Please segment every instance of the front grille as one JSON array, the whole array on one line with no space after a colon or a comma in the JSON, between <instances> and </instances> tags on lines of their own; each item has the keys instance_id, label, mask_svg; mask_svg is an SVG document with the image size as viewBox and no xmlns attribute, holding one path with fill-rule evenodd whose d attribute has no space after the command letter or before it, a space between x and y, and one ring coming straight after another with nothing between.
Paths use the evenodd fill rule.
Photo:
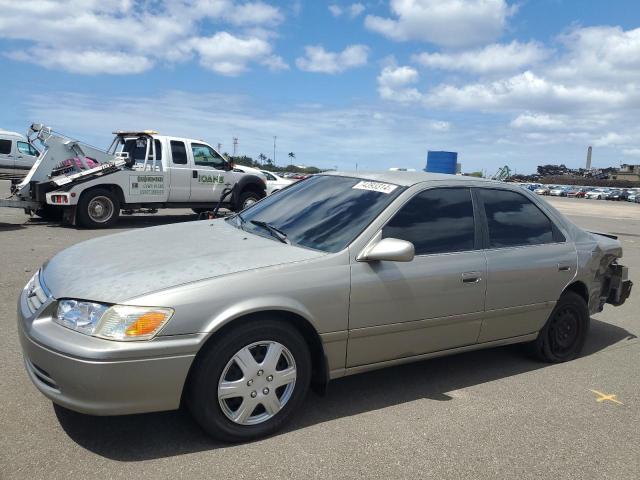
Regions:
<instances>
[{"instance_id":1,"label":"front grille","mask_svg":"<svg viewBox=\"0 0 640 480\"><path fill-rule=\"evenodd\" d=\"M30 313L33 314L52 296L44 284L41 278L41 272L38 272L31 280L27 287L26 300Z\"/></svg>"}]
</instances>

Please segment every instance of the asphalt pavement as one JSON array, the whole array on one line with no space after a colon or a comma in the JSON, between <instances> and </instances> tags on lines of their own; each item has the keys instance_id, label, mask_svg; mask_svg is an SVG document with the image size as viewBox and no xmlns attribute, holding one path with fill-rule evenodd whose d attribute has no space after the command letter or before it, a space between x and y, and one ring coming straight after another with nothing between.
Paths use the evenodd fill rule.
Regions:
<instances>
[{"instance_id":1,"label":"asphalt pavement","mask_svg":"<svg viewBox=\"0 0 640 480\"><path fill-rule=\"evenodd\" d=\"M33 387L25 372L17 336L15 306L21 288L42 263L62 249L83 240L133 228L196 219L187 211L160 211L156 216L136 215L124 218L117 228L106 231L79 230L31 219L18 210L0 208L0 404L0 479L179 479L365 478L370 479L410 478L635 479L640 477L640 313L640 205L553 197L550 201L579 225L591 230L616 232L624 246L624 263L637 287L623 307L607 306L603 312L594 316L583 357L567 363L552 366L533 361L517 346L478 351L381 370L333 381L325 397L311 393L296 419L283 432L265 440L239 445L223 445L206 437L185 411L116 417L95 417L77 414L54 406Z\"/></svg>"}]
</instances>

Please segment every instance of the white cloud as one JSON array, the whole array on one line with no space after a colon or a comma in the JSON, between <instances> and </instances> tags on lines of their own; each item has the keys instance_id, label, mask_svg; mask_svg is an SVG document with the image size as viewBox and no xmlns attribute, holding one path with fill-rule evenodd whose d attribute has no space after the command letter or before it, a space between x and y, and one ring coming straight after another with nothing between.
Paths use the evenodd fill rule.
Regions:
<instances>
[{"instance_id":1,"label":"white cloud","mask_svg":"<svg viewBox=\"0 0 640 480\"><path fill-rule=\"evenodd\" d=\"M622 152L625 156L640 157L640 148L632 148L628 149L623 149Z\"/></svg>"},{"instance_id":2,"label":"white cloud","mask_svg":"<svg viewBox=\"0 0 640 480\"><path fill-rule=\"evenodd\" d=\"M425 97L426 104L433 106L485 111L511 111L526 110L542 112L559 112L592 111L604 108L608 109L622 106L630 99L624 92L603 88L584 86L573 83L566 84L553 82L530 71L518 75L486 83L472 83L460 87L444 84L432 89Z\"/></svg>"},{"instance_id":3,"label":"white cloud","mask_svg":"<svg viewBox=\"0 0 640 480\"><path fill-rule=\"evenodd\" d=\"M383 69L377 78L378 88L378 92L381 98L387 100L391 100L404 103L420 101L422 96L418 90L412 86L419 81L419 75L416 69L408 66L401 66L389 65Z\"/></svg>"},{"instance_id":4,"label":"white cloud","mask_svg":"<svg viewBox=\"0 0 640 480\"><path fill-rule=\"evenodd\" d=\"M482 74L513 71L539 63L550 54L539 42L522 43L515 40L508 44L493 44L477 49L468 50L460 52L438 53L429 53L425 52L414 56L412 60L426 67L445 70L460 71Z\"/></svg>"},{"instance_id":5,"label":"white cloud","mask_svg":"<svg viewBox=\"0 0 640 480\"><path fill-rule=\"evenodd\" d=\"M640 28L626 31L617 26L596 26L598 27L576 28L569 33L559 38L566 48L567 52L549 72L553 77L600 83L604 81L619 84L629 82L637 83L640 76Z\"/></svg>"},{"instance_id":6,"label":"white cloud","mask_svg":"<svg viewBox=\"0 0 640 480\"><path fill-rule=\"evenodd\" d=\"M328 8L331 14L335 17L339 17L345 14L352 18L356 18L364 12L366 7L361 3L354 3L346 7L342 7L338 5L334 4L329 4Z\"/></svg>"},{"instance_id":7,"label":"white cloud","mask_svg":"<svg viewBox=\"0 0 640 480\"><path fill-rule=\"evenodd\" d=\"M50 68L60 69L79 74L103 74L128 75L141 73L153 67L153 61L144 56L114 52L94 50L88 50L78 51L61 49L39 48L32 48L28 54L21 52L10 53L8 57L18 60L33 63Z\"/></svg>"},{"instance_id":8,"label":"white cloud","mask_svg":"<svg viewBox=\"0 0 640 480\"><path fill-rule=\"evenodd\" d=\"M593 141L594 146L600 146L623 145L627 143L632 140L628 134L622 134L615 132L609 132L597 138Z\"/></svg>"},{"instance_id":9,"label":"white cloud","mask_svg":"<svg viewBox=\"0 0 640 480\"><path fill-rule=\"evenodd\" d=\"M369 49L366 45L352 45L347 47L341 52L332 52L326 51L321 45L305 46L305 56L296 59L296 64L299 69L310 72L333 74L342 72L348 69L366 65L368 59Z\"/></svg>"},{"instance_id":10,"label":"white cloud","mask_svg":"<svg viewBox=\"0 0 640 480\"><path fill-rule=\"evenodd\" d=\"M225 75L237 75L245 71L249 62L263 58L271 53L271 46L264 40L257 38L251 38L245 39L236 37L226 32L220 32L210 37L195 38L191 40L190 45L193 50L198 53L200 62L203 66L217 73Z\"/></svg>"},{"instance_id":11,"label":"white cloud","mask_svg":"<svg viewBox=\"0 0 640 480\"><path fill-rule=\"evenodd\" d=\"M343 14L343 10L340 6L333 4L332 4L328 6L328 8L330 12L334 17L338 17L342 15Z\"/></svg>"},{"instance_id":12,"label":"white cloud","mask_svg":"<svg viewBox=\"0 0 640 480\"><path fill-rule=\"evenodd\" d=\"M393 14L392 18L369 15L365 18L365 25L369 29L397 41L415 40L428 42L448 47L459 47L480 44L494 40L501 35L506 26L507 20L515 11L515 7L510 7L505 0L391 0L390 7Z\"/></svg>"},{"instance_id":13,"label":"white cloud","mask_svg":"<svg viewBox=\"0 0 640 480\"><path fill-rule=\"evenodd\" d=\"M25 41L27 46L20 50L4 52L11 58L27 61L47 67L87 74L109 74L138 73L161 63L185 61L197 53L201 64L220 74L234 75L246 70L250 63L273 64L272 46L268 40L274 34L270 31L284 19L278 8L261 1L240 3L235 0L159 0L151 2L136 2L128 0L70 0L62 2L55 0L0 0L0 38ZM210 21L227 24L241 31L231 33L224 31L210 32ZM221 46L210 45L212 39L221 41ZM247 46L256 47L252 54L247 53ZM231 44L239 48L229 48Z\"/></svg>"},{"instance_id":14,"label":"white cloud","mask_svg":"<svg viewBox=\"0 0 640 480\"><path fill-rule=\"evenodd\" d=\"M555 116L546 114L532 113L525 113L519 115L512 121L510 125L515 128L522 129L531 129L554 130L566 127L567 118L564 116Z\"/></svg>"},{"instance_id":15,"label":"white cloud","mask_svg":"<svg viewBox=\"0 0 640 480\"><path fill-rule=\"evenodd\" d=\"M358 17L360 15L364 12L365 8L365 6L361 3L354 3L349 6L349 13L352 18Z\"/></svg>"}]
</instances>

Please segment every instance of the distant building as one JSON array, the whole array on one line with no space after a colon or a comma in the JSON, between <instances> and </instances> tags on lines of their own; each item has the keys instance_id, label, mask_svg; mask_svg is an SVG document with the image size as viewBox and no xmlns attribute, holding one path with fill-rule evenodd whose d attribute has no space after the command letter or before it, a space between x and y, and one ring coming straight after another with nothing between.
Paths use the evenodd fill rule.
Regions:
<instances>
[{"instance_id":1,"label":"distant building","mask_svg":"<svg viewBox=\"0 0 640 480\"><path fill-rule=\"evenodd\" d=\"M614 173L610 175L610 179L621 180L636 181L640 181L640 165L622 164L620 168Z\"/></svg>"}]
</instances>

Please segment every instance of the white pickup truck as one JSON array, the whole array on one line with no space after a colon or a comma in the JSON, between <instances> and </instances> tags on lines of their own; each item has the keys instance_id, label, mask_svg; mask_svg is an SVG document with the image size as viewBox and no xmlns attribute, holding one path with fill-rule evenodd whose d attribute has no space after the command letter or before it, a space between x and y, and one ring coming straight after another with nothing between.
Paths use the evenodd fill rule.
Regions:
<instances>
[{"instance_id":1,"label":"white pickup truck","mask_svg":"<svg viewBox=\"0 0 640 480\"><path fill-rule=\"evenodd\" d=\"M62 216L67 223L96 228L112 226L117 220L121 210L172 208L190 208L197 212L211 210L220 202L222 207L239 211L266 196L266 185L264 179L257 176L234 171L232 165L212 147L203 141L162 135L152 131L128 132L114 132L115 137L109 149L105 152L59 134L40 124L33 124L30 129L30 140L38 139L46 147L23 181L12 187L12 198L0 201L0 205L24 208L27 213L35 213L44 217Z\"/></svg>"}]
</instances>

